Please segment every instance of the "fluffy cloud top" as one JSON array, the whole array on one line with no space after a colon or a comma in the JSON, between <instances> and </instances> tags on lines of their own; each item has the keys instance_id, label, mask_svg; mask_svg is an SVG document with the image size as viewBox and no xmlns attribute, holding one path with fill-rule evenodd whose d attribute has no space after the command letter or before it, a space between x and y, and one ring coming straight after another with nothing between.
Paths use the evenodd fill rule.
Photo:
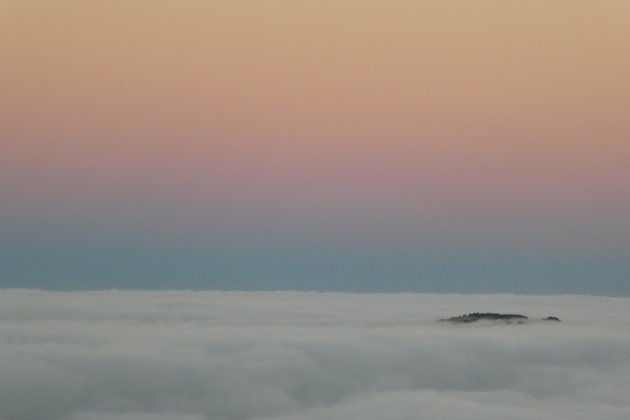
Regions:
<instances>
[{"instance_id":1,"label":"fluffy cloud top","mask_svg":"<svg viewBox=\"0 0 630 420\"><path fill-rule=\"evenodd\" d=\"M300 293L288 292L50 292L27 290L1 290L0 295L0 420L190 420L213 419L299 420L374 419L478 419L630 419L630 322L627 317L630 299L580 296L552 296ZM482 323L455 325L435 322L440 318L476 311L523 313L535 320L552 314L561 318L563 323L530 322L524 325Z\"/></svg>"}]
</instances>

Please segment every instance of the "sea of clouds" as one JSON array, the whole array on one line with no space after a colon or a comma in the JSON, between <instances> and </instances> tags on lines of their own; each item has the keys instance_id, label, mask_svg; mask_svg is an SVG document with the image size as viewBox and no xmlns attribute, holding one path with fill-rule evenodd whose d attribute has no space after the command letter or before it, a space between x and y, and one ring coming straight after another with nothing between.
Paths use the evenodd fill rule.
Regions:
<instances>
[{"instance_id":1,"label":"sea of clouds","mask_svg":"<svg viewBox=\"0 0 630 420\"><path fill-rule=\"evenodd\" d=\"M609 420L630 418L630 298L561 296L306 293L296 292L206 292L184 291L152 292L109 291L97 292L57 292L0 289L0 420L242 420L454 419ZM522 325L485 322L455 325L436 320L471 312L501 312L527 314L532 321ZM561 317L562 323L537 321L549 315Z\"/></svg>"}]
</instances>

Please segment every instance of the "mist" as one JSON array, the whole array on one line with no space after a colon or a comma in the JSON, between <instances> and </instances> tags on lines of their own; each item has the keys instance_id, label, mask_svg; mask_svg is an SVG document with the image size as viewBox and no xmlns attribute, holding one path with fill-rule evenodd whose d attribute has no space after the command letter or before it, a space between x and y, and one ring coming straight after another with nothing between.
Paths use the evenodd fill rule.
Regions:
<instances>
[{"instance_id":1,"label":"mist","mask_svg":"<svg viewBox=\"0 0 630 420\"><path fill-rule=\"evenodd\" d=\"M445 294L366 294L299 292L257 292L143 291L59 292L9 289L0 290L0 420L75 420L328 419L590 419L627 419L630 415L630 341L629 298L578 296L465 295ZM437 321L442 318L478 311L527 314L529 321L523 325L486 322L458 325ZM558 316L563 322L541 322L542 317Z\"/></svg>"}]
</instances>

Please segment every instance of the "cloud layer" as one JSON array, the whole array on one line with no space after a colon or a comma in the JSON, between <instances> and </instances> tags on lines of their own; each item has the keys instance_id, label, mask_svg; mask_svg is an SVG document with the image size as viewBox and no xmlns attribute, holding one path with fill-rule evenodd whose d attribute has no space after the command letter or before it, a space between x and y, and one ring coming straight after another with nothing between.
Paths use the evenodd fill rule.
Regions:
<instances>
[{"instance_id":1,"label":"cloud layer","mask_svg":"<svg viewBox=\"0 0 630 420\"><path fill-rule=\"evenodd\" d=\"M263 420L368 419L567 419L627 419L630 415L630 323L627 318L630 299L578 296L450 295L406 294L346 294L279 292L49 292L29 290L1 290L0 295L0 420L153 420L252 419ZM523 313L533 319L526 326L479 323L472 325L445 325L436 319L476 311ZM535 320L552 314L561 318L563 323L544 323Z\"/></svg>"}]
</instances>

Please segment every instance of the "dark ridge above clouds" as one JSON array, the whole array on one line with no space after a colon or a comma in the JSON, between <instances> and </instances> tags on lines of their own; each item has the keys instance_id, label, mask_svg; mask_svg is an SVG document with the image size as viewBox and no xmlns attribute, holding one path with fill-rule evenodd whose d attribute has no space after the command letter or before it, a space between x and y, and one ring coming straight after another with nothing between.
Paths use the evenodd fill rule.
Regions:
<instances>
[{"instance_id":1,"label":"dark ridge above clouds","mask_svg":"<svg viewBox=\"0 0 630 420\"><path fill-rule=\"evenodd\" d=\"M474 312L469 314L440 319L440 321L455 323L470 323L484 320L489 321L501 321L507 324L510 324L514 322L520 324L524 323L530 320L528 316L517 314L485 313ZM559 322L560 318L553 316L548 316L539 320L546 321L554 321Z\"/></svg>"}]
</instances>

